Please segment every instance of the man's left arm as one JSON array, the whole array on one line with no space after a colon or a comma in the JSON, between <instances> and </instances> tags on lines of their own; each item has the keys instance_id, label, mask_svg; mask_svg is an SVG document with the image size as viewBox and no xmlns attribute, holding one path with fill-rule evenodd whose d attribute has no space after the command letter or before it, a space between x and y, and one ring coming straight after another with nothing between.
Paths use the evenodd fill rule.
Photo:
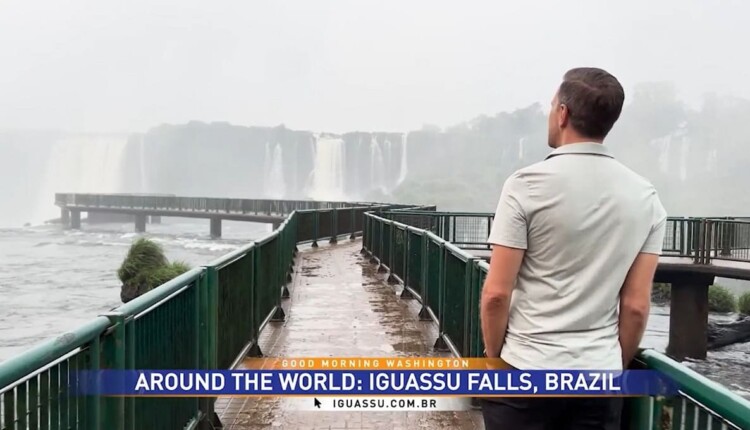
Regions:
<instances>
[{"instance_id":1,"label":"man's left arm","mask_svg":"<svg viewBox=\"0 0 750 430\"><path fill-rule=\"evenodd\" d=\"M486 353L488 357L499 357L503 344L508 324L511 295L527 248L528 225L527 216L523 203L527 192L524 183L517 172L508 178L504 184L497 208L488 242L493 245L490 266L482 291L480 309L481 325Z\"/></svg>"}]
</instances>

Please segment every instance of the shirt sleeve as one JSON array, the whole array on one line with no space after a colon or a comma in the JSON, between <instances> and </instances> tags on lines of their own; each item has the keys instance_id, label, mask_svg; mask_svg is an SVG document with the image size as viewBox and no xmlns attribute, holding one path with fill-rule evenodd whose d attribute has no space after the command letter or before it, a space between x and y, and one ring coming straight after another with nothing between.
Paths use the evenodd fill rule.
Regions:
<instances>
[{"instance_id":1,"label":"shirt sleeve","mask_svg":"<svg viewBox=\"0 0 750 430\"><path fill-rule=\"evenodd\" d=\"M527 249L527 243L528 231L526 214L522 205L526 192L524 184L517 174L514 174L505 181L494 218L488 241L488 243L492 244L521 249Z\"/></svg>"},{"instance_id":2,"label":"shirt sleeve","mask_svg":"<svg viewBox=\"0 0 750 430\"><path fill-rule=\"evenodd\" d=\"M653 216L652 226L648 236L641 250L642 253L657 254L662 254L663 246L666 228L667 214L658 198L655 198Z\"/></svg>"}]
</instances>

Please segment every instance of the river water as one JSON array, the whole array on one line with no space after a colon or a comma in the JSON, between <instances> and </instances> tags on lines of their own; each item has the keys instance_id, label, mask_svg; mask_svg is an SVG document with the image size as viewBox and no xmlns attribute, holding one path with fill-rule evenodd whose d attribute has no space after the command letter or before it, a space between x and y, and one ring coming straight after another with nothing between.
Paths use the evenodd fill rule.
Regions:
<instances>
[{"instance_id":1,"label":"river water","mask_svg":"<svg viewBox=\"0 0 750 430\"><path fill-rule=\"evenodd\" d=\"M115 273L136 235L131 224L102 224L98 225L85 225L82 231L62 230L60 226L53 225L23 228L0 229L0 259L2 266L0 273L0 362L21 352L35 344L74 328L96 316L121 304L119 296L120 284ZM169 260L182 260L194 267L207 262L270 232L270 225L227 221L223 223L223 239L210 240L208 221L164 218L162 224L149 225L147 236L162 244ZM750 343L744 343L709 352L708 360L687 362L690 367L746 397L750 397ZM642 346L664 351L668 342L669 309L654 305ZM747 283L720 279L717 283L727 286L737 294L750 289ZM710 315L715 320L730 320L734 315Z\"/></svg>"}]
</instances>

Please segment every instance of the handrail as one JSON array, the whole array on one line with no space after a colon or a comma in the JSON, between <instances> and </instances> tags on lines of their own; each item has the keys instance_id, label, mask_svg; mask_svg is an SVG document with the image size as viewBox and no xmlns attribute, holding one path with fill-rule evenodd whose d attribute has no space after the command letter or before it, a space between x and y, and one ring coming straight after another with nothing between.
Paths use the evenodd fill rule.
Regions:
<instances>
[{"instance_id":1,"label":"handrail","mask_svg":"<svg viewBox=\"0 0 750 430\"><path fill-rule=\"evenodd\" d=\"M663 256L692 258L694 264L711 264L715 260L750 262L750 219L738 217L668 217L663 245ZM494 214L486 212L460 212L410 210L389 210L382 213L384 218L407 223L413 223L415 227L425 228L458 246L467 249L489 249L488 239Z\"/></svg>"},{"instance_id":2,"label":"handrail","mask_svg":"<svg viewBox=\"0 0 750 430\"><path fill-rule=\"evenodd\" d=\"M104 332L110 325L109 319L105 317L98 317L71 331L60 335L52 339L47 340L20 354L0 363L0 391L2 391L20 379L24 378L53 363L58 359L81 347Z\"/></svg>"},{"instance_id":3,"label":"handrail","mask_svg":"<svg viewBox=\"0 0 750 430\"><path fill-rule=\"evenodd\" d=\"M136 415L131 399L67 398L68 378L79 369L185 368L208 369L229 366L244 354L259 354L258 334L269 320L284 320L281 298L289 295L286 283L290 281L296 244L330 238L332 242L342 235L353 237L363 229L365 211L377 212L406 205L360 203L313 209L277 200L274 207L291 211L274 231L201 267L193 269L72 331L34 347L0 364L0 413L0 424L0 428L26 429L28 424L45 419L48 425L70 428L111 428L125 420L137 428L147 421L160 428L182 428L189 423L215 419L213 398L194 398L154 399ZM171 409L170 417L158 416L160 405Z\"/></svg>"},{"instance_id":4,"label":"handrail","mask_svg":"<svg viewBox=\"0 0 750 430\"><path fill-rule=\"evenodd\" d=\"M136 315L144 311L173 294L173 293L199 278L203 274L203 270L199 268L195 268L190 270L155 288L116 308L115 311L128 315Z\"/></svg>"},{"instance_id":5,"label":"handrail","mask_svg":"<svg viewBox=\"0 0 750 430\"><path fill-rule=\"evenodd\" d=\"M413 226L403 230L402 223L388 218L393 212L387 212L380 215L367 213L362 253L371 257L370 262L380 265L378 272L390 273L388 277L400 280L408 297L413 297L421 302L420 319L432 319L437 325L439 334L435 344L436 349L449 350L460 356L480 356L483 348L479 321L478 304L482 286L489 270L489 264L428 230ZM628 399L627 429L662 428L663 420L672 420L675 428L693 428L685 425L711 421L713 427L727 421L730 428L750 428L750 402L656 351L642 350L635 361L649 368L660 371L674 380L681 394L673 405L663 398L648 398ZM393 232L405 231L407 237L399 241L401 250L393 246Z\"/></svg>"},{"instance_id":6,"label":"handrail","mask_svg":"<svg viewBox=\"0 0 750 430\"><path fill-rule=\"evenodd\" d=\"M680 390L712 411L741 428L750 428L750 402L727 389L723 386L709 379L689 368L678 363L665 355L650 349L643 349L637 358L650 368L661 372L678 383Z\"/></svg>"}]
</instances>

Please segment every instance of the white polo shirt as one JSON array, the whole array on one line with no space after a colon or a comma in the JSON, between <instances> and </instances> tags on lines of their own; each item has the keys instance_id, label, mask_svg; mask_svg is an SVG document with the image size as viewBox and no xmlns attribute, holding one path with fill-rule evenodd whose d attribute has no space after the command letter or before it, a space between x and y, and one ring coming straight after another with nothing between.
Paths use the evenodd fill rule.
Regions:
<instances>
[{"instance_id":1,"label":"white polo shirt","mask_svg":"<svg viewBox=\"0 0 750 430\"><path fill-rule=\"evenodd\" d=\"M655 189L649 182L614 159L606 147L598 143L575 143L558 147L543 161L517 171L505 181L488 242L494 244L526 250L511 300L509 322L501 357L512 366L522 369L622 369L618 332L619 293L629 270L638 253L661 253L667 215Z\"/></svg>"}]
</instances>

